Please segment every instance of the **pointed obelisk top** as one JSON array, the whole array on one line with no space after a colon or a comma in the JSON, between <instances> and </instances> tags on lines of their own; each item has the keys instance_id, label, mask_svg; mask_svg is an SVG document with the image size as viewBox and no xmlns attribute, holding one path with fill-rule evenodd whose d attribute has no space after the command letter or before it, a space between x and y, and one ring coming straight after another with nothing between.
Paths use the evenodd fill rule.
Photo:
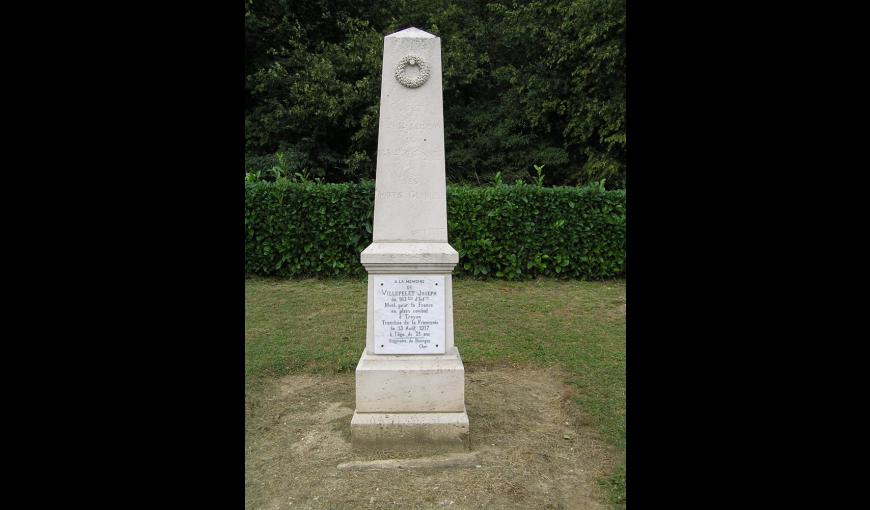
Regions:
<instances>
[{"instance_id":1,"label":"pointed obelisk top","mask_svg":"<svg viewBox=\"0 0 870 510\"><path fill-rule=\"evenodd\" d=\"M445 157L442 86L441 39L416 28L412 27L385 37L384 44L378 136L373 227L373 243L448 243L446 200Z\"/></svg>"},{"instance_id":2,"label":"pointed obelisk top","mask_svg":"<svg viewBox=\"0 0 870 510\"><path fill-rule=\"evenodd\" d=\"M409 28L405 29L386 36L388 38L415 38L420 39L434 38L438 37L434 35L414 27Z\"/></svg>"}]
</instances>

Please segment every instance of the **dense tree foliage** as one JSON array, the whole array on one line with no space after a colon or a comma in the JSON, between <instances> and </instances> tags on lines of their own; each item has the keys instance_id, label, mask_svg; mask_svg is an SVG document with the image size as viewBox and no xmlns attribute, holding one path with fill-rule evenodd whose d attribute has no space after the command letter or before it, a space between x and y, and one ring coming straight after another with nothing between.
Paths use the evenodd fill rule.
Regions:
<instances>
[{"instance_id":1,"label":"dense tree foliage","mask_svg":"<svg viewBox=\"0 0 870 510\"><path fill-rule=\"evenodd\" d=\"M275 151L284 151L291 175L297 171L330 182L354 181L375 177L383 36L413 26L442 37L442 49L447 173L450 182L482 183L491 181L497 171L505 182L532 181L533 165L545 165L545 184L582 184L606 178L608 187L625 183L625 9L623 0L458 1L430 0L361 2L348 0L246 0L246 148L249 170L272 165Z\"/></svg>"}]
</instances>

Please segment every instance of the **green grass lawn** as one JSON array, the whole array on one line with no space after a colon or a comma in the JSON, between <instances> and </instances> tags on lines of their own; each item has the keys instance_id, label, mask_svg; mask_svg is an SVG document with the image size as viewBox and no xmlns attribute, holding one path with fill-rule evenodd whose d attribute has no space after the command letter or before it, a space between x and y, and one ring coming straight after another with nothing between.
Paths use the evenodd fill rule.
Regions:
<instances>
[{"instance_id":1,"label":"green grass lawn","mask_svg":"<svg viewBox=\"0 0 870 510\"><path fill-rule=\"evenodd\" d=\"M455 342L466 367L507 363L563 366L571 376L569 382L577 388L577 404L592 417L593 424L609 442L624 452L625 448L625 281L589 282L544 279L526 282L485 281L454 279ZM366 280L280 280L253 278L246 281L246 379L249 385L292 372L336 372L353 370L365 345ZM605 481L616 501L624 502L624 469L618 467L612 479Z\"/></svg>"}]
</instances>

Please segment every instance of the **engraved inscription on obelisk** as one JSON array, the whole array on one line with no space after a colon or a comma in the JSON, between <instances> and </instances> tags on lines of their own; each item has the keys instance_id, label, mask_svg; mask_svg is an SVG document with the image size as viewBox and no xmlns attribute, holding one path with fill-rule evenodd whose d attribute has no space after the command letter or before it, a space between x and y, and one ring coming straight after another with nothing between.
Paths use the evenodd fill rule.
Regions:
<instances>
[{"instance_id":1,"label":"engraved inscription on obelisk","mask_svg":"<svg viewBox=\"0 0 870 510\"><path fill-rule=\"evenodd\" d=\"M379 126L373 242L447 242L446 188L440 40L422 31L412 29L385 40Z\"/></svg>"}]
</instances>

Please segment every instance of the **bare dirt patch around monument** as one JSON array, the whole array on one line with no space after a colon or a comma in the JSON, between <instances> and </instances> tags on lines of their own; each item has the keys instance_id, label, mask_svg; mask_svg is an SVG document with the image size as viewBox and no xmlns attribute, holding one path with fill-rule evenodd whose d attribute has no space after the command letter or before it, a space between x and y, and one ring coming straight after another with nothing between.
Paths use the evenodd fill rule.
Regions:
<instances>
[{"instance_id":1,"label":"bare dirt patch around monument","mask_svg":"<svg viewBox=\"0 0 870 510\"><path fill-rule=\"evenodd\" d=\"M350 424L355 398L353 373L334 375L293 375L249 387L246 404L246 509L345 508L514 508L607 509L606 495L597 482L611 471L618 454L588 425L589 419L578 410L565 374L557 367L543 368L500 367L468 369L466 373L466 403L470 421L472 451L478 452L479 467L402 469L367 471L337 469L338 464L354 461L428 456L424 449L414 455L387 451L354 452L350 443Z\"/></svg>"}]
</instances>

